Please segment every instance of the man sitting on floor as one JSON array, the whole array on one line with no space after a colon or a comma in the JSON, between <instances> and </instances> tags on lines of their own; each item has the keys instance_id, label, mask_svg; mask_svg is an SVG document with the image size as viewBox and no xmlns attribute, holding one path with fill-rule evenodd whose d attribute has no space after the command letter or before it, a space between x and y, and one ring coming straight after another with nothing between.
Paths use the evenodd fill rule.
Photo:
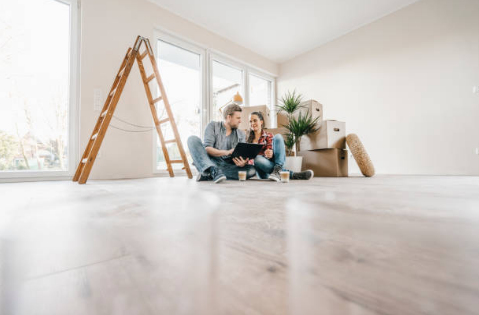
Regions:
<instances>
[{"instance_id":1,"label":"man sitting on floor","mask_svg":"<svg viewBox=\"0 0 479 315\"><path fill-rule=\"evenodd\" d=\"M247 171L247 179L255 176L256 172L253 165L247 165L248 159L238 158L232 158L231 155L238 142L245 142L246 138L245 133L238 129L241 122L241 115L242 109L239 105L231 104L226 107L223 112L224 117L224 121L219 122L213 121L208 124L205 130L204 145L198 136L189 136L187 143L195 166L199 173L196 181L209 180L213 180L216 184L228 179L238 179L238 171Z\"/></svg>"}]
</instances>

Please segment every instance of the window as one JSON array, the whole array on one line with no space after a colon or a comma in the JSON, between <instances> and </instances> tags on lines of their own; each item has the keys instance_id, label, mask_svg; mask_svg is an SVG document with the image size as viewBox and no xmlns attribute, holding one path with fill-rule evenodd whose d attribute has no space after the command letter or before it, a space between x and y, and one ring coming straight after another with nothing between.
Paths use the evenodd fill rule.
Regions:
<instances>
[{"instance_id":1,"label":"window","mask_svg":"<svg viewBox=\"0 0 479 315\"><path fill-rule=\"evenodd\" d=\"M224 105L228 103L237 92L243 95L243 71L228 65L213 60L212 65L212 71L213 83L212 87L213 91L213 97L212 101L213 113L212 120L222 120L223 118L220 110Z\"/></svg>"},{"instance_id":2,"label":"window","mask_svg":"<svg viewBox=\"0 0 479 315\"><path fill-rule=\"evenodd\" d=\"M230 102L234 94L239 93L243 99L243 106L258 105L266 105L272 109L274 96L275 78L220 53L199 45L158 30L156 34L156 49L158 66L175 119L187 157L191 161L191 157L188 151L187 138L192 135L202 138L205 125L212 120L223 120L220 110L224 105ZM155 133L154 166L154 172L164 172L166 168L162 148L157 135ZM167 144L168 151L172 159L181 159L176 144ZM172 139L171 129L168 125L161 126L166 139ZM159 102L157 107L159 116L164 115L163 103ZM182 168L183 164L172 164L173 168Z\"/></svg>"},{"instance_id":3,"label":"window","mask_svg":"<svg viewBox=\"0 0 479 315\"><path fill-rule=\"evenodd\" d=\"M250 74L249 77L249 96L250 102L248 103L252 106L259 105L266 105L271 109L271 91L272 81L270 80L264 79L258 76Z\"/></svg>"},{"instance_id":4,"label":"window","mask_svg":"<svg viewBox=\"0 0 479 315\"><path fill-rule=\"evenodd\" d=\"M179 47L171 43L162 40L158 40L157 45L158 66L171 108L173 112L183 146L191 163L191 157L188 150L187 143L187 138L191 135L197 135L201 134L202 122L201 110L202 106L202 54ZM158 135L156 133L156 170L166 170L166 164ZM171 159L180 161L181 157L176 143L167 144L169 154ZM162 131L166 140L174 138L171 127L168 122L167 124L162 124ZM165 111L163 102L159 102L157 106L158 114L160 120L167 117ZM183 167L183 164L173 164L174 169Z\"/></svg>"},{"instance_id":5,"label":"window","mask_svg":"<svg viewBox=\"0 0 479 315\"><path fill-rule=\"evenodd\" d=\"M75 136L76 130L73 117L76 113L75 99L76 95L75 85L76 59L76 1L32 0L6 1L0 11L0 177L41 177L53 175L70 175L75 167Z\"/></svg>"}]
</instances>

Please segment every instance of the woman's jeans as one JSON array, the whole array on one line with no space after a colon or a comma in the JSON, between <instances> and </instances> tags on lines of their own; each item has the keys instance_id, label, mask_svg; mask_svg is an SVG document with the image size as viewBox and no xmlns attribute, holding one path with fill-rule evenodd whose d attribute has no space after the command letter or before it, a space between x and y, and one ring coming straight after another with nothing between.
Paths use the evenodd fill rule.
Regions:
<instances>
[{"instance_id":1,"label":"woman's jeans","mask_svg":"<svg viewBox=\"0 0 479 315\"><path fill-rule=\"evenodd\" d=\"M284 140L281 134L278 134L273 137L273 155L272 159L268 159L263 156L259 155L254 159L254 164L256 171L258 177L262 179L267 179L269 175L273 170L275 165L279 165L284 166L286 158Z\"/></svg>"},{"instance_id":2,"label":"woman's jeans","mask_svg":"<svg viewBox=\"0 0 479 315\"><path fill-rule=\"evenodd\" d=\"M223 159L209 156L204 147L202 142L200 138L196 136L190 136L187 142L190 153L193 159L194 164L200 174L205 174L205 171L211 167L215 167L226 175L227 179L238 179L238 171L247 171L247 178L252 178L255 174L255 168L251 165L247 165L244 167L239 167L235 165L232 161L230 162Z\"/></svg>"}]
</instances>

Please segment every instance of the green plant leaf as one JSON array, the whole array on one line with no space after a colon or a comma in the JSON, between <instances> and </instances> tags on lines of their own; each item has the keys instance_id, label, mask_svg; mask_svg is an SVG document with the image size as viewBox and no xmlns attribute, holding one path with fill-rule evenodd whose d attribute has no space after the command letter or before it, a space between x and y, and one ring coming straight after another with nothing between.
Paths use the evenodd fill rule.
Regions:
<instances>
[{"instance_id":1,"label":"green plant leaf","mask_svg":"<svg viewBox=\"0 0 479 315\"><path fill-rule=\"evenodd\" d=\"M300 105L302 101L303 97L304 96L300 94L296 94L296 90L295 89L292 93L288 90L285 94L280 100L280 104L276 106L277 111L280 112L285 112L290 116L299 109L304 107L304 105Z\"/></svg>"},{"instance_id":2,"label":"green plant leaf","mask_svg":"<svg viewBox=\"0 0 479 315\"><path fill-rule=\"evenodd\" d=\"M299 144L301 137L310 133L316 132L318 129L317 124L319 117L313 119L308 109L308 111L303 115L301 111L297 117L289 117L289 125L285 126L289 133L289 134L293 135L296 145L296 149L299 150Z\"/></svg>"}]
</instances>

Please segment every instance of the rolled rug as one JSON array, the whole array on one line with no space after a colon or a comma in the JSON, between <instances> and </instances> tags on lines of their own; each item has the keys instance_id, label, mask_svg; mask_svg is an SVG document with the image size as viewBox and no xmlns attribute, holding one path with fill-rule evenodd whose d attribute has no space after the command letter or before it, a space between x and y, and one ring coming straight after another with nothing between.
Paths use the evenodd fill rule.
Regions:
<instances>
[{"instance_id":1,"label":"rolled rug","mask_svg":"<svg viewBox=\"0 0 479 315\"><path fill-rule=\"evenodd\" d=\"M356 134L348 134L346 138L346 142L363 175L367 177L371 177L375 175L375 170L372 162L363 145Z\"/></svg>"}]
</instances>

